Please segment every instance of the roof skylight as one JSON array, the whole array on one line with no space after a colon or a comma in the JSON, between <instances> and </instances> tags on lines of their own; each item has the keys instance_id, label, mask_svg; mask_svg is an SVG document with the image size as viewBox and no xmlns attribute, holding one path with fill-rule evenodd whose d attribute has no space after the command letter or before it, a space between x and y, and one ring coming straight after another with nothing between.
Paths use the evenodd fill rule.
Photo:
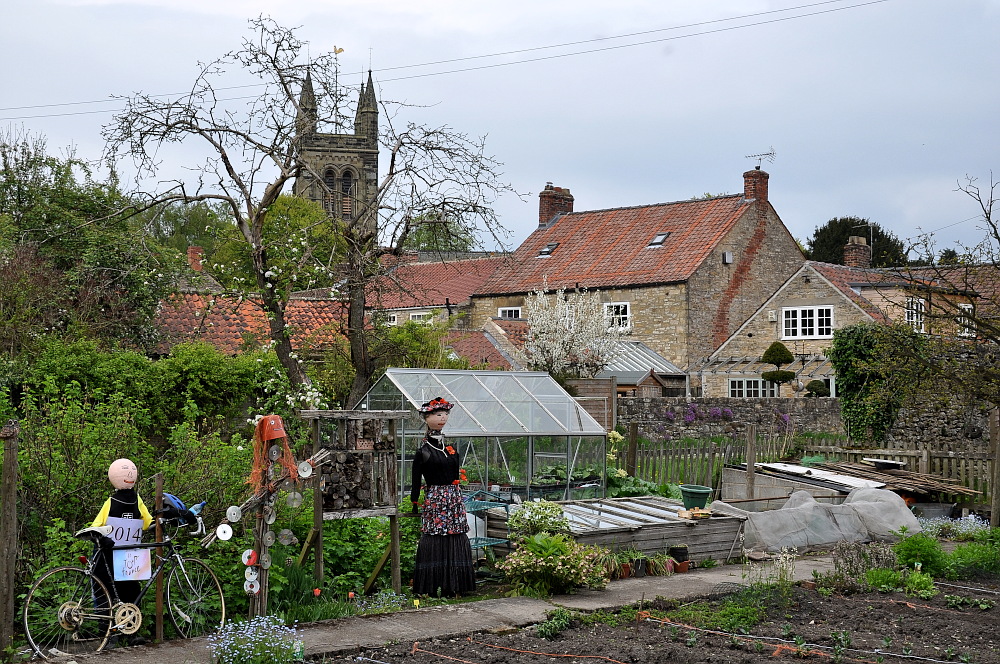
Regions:
<instances>
[{"instance_id":1,"label":"roof skylight","mask_svg":"<svg viewBox=\"0 0 1000 664\"><path fill-rule=\"evenodd\" d=\"M547 256L551 255L558 246L559 243L549 243L543 248L539 251L538 256L540 257Z\"/></svg>"},{"instance_id":2,"label":"roof skylight","mask_svg":"<svg viewBox=\"0 0 1000 664\"><path fill-rule=\"evenodd\" d=\"M670 232L660 232L655 235L653 239L649 242L648 247L658 247L663 245L666 239L670 236Z\"/></svg>"}]
</instances>

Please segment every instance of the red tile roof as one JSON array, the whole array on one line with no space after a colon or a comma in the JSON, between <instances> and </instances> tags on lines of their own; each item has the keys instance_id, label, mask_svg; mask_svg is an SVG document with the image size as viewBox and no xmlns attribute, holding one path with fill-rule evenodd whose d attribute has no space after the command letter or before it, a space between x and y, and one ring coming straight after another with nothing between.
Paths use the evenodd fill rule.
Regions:
<instances>
[{"instance_id":1,"label":"red tile roof","mask_svg":"<svg viewBox=\"0 0 1000 664\"><path fill-rule=\"evenodd\" d=\"M806 265L814 269L850 300L856 304L877 322L887 323L888 319L884 313L870 301L852 288L852 284L877 284L885 280L886 275L879 270L873 269L858 268L812 261L807 261Z\"/></svg>"},{"instance_id":2,"label":"red tile roof","mask_svg":"<svg viewBox=\"0 0 1000 664\"><path fill-rule=\"evenodd\" d=\"M504 265L476 291L477 295L528 293L541 287L544 279L550 288L571 288L577 285L588 288L600 288L685 282L752 205L741 194L713 198L616 209L567 213L533 232L516 251L511 262ZM656 235L668 231L669 236L660 247L646 248ZM557 243L556 247L548 257L539 257L539 252L548 245Z\"/></svg>"},{"instance_id":3,"label":"red tile roof","mask_svg":"<svg viewBox=\"0 0 1000 664\"><path fill-rule=\"evenodd\" d=\"M156 324L164 338L156 350L164 354L175 344L187 341L203 340L223 352L232 354L267 343L270 339L266 317L259 303L253 300L219 295L194 293L176 293L162 302L157 315ZM293 348L298 351L334 348L343 337L340 331L342 321L346 320L346 307L341 303L327 299L297 298L293 297L286 308L286 321L291 331Z\"/></svg>"},{"instance_id":4,"label":"red tile roof","mask_svg":"<svg viewBox=\"0 0 1000 664\"><path fill-rule=\"evenodd\" d=\"M399 309L419 307L444 307L447 303L458 306L468 303L471 295L507 258L503 256L443 262L409 263L399 266L388 275L376 281L371 290L368 299L368 307L382 309Z\"/></svg>"},{"instance_id":5,"label":"red tile roof","mask_svg":"<svg viewBox=\"0 0 1000 664\"><path fill-rule=\"evenodd\" d=\"M444 344L452 349L457 355L466 359L474 369L510 370L513 368L511 363L489 339L483 331L468 330L470 331L450 330L444 340Z\"/></svg>"},{"instance_id":6,"label":"red tile roof","mask_svg":"<svg viewBox=\"0 0 1000 664\"><path fill-rule=\"evenodd\" d=\"M504 332L511 343L519 349L523 348L528 334L529 328L527 320L521 319L500 318L492 318L496 325Z\"/></svg>"}]
</instances>

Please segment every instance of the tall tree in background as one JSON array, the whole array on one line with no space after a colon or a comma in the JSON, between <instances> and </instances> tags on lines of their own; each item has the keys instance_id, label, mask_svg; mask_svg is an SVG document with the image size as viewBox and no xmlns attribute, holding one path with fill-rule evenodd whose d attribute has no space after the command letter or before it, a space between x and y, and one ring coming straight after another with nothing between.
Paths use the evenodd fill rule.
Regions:
<instances>
[{"instance_id":1,"label":"tall tree in background","mask_svg":"<svg viewBox=\"0 0 1000 664\"><path fill-rule=\"evenodd\" d=\"M350 219L333 216L317 222L339 236L345 253L326 263L316 251L302 272L289 273L275 263L274 253L292 250L287 238L269 232L268 218L283 191L305 168L296 157L303 145L296 120L313 113L318 121L339 125L344 104L337 86L336 59L332 53L306 55L306 45L291 31L264 17L250 21L251 33L238 49L201 68L189 92L174 99L137 94L125 100L125 107L104 130L109 160L132 159L143 177L158 172L161 148L173 143L190 143L203 149L203 159L192 182L176 181L170 190L151 194L149 204L219 202L226 208L249 254L252 285L268 317L270 335L278 358L293 384L301 387L307 402L316 398L305 372L292 350L285 312L292 283L302 288L334 281L348 306L347 330L355 376L347 405L354 406L370 385L376 364L369 349L372 339L365 315L366 286L381 273L380 257L388 253L401 253L417 218L445 218L469 233L485 233L500 241L506 236L491 208L498 194L511 189L499 180L499 163L484 152L483 140L467 137L448 128L395 123L399 109L385 113L389 121L382 124L381 144L388 153L387 167L379 182L374 202ZM234 72L243 84L250 75L263 90L251 101L227 101L220 90L234 81L225 77ZM299 96L308 75L316 89L315 108L302 109ZM323 174L310 173L320 183Z\"/></svg>"},{"instance_id":2,"label":"tall tree in background","mask_svg":"<svg viewBox=\"0 0 1000 664\"><path fill-rule=\"evenodd\" d=\"M0 334L0 351L12 358L46 334L58 333L97 339L106 344L125 344L146 348L153 342L150 323L159 301L173 283L179 264L174 256L146 235L141 222L127 211L132 201L121 192L114 176L99 180L88 164L70 152L59 158L48 154L45 139L11 131L0 136Z\"/></svg>"},{"instance_id":3,"label":"tall tree in background","mask_svg":"<svg viewBox=\"0 0 1000 664\"><path fill-rule=\"evenodd\" d=\"M843 265L843 249L851 236L862 236L872 244L872 267L906 266L908 262L907 251L902 241L891 232L884 229L878 224L865 218L851 216L834 218L817 228L807 242L809 259L817 261Z\"/></svg>"}]
</instances>

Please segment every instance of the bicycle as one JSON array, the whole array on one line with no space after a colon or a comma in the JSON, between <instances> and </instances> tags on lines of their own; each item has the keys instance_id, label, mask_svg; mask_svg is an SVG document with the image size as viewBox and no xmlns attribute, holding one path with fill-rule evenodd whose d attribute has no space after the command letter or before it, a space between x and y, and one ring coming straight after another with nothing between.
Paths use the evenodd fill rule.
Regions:
<instances>
[{"instance_id":1,"label":"bicycle","mask_svg":"<svg viewBox=\"0 0 1000 664\"><path fill-rule=\"evenodd\" d=\"M164 517L168 509L156 513L162 524L175 526L173 536L165 535L164 541L115 547L114 551L149 548L156 552L156 565L134 603L121 602L113 585L110 590L94 572L96 564L104 564L104 552L113 550L101 547L101 540L111 532L111 526L85 528L75 533L75 537L94 542L94 550L91 557L79 556L84 567L63 566L46 572L34 584L26 597L23 612L25 634L32 649L41 659L97 652L120 637L133 635L142 625L141 602L158 578L166 573L165 597L172 624L182 638L200 636L219 630L225 622L225 601L220 583L209 567L200 559L183 557L172 542L181 528L184 518L178 514ZM197 515L195 535L205 533L201 517Z\"/></svg>"}]
</instances>

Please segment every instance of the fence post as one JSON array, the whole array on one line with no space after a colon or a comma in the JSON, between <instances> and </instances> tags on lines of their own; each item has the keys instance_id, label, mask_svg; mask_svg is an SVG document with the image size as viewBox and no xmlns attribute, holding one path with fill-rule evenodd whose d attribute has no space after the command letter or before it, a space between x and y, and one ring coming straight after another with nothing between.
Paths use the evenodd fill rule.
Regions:
<instances>
[{"instance_id":1,"label":"fence post","mask_svg":"<svg viewBox=\"0 0 1000 664\"><path fill-rule=\"evenodd\" d=\"M756 424L750 423L747 428L746 467L747 467L746 482L746 497L750 500L755 499L755 467L756 447L757 429Z\"/></svg>"},{"instance_id":2,"label":"fence post","mask_svg":"<svg viewBox=\"0 0 1000 664\"><path fill-rule=\"evenodd\" d=\"M921 450L921 456L918 462L918 472L925 474L930 474L930 450L925 448L926 449Z\"/></svg>"},{"instance_id":3,"label":"fence post","mask_svg":"<svg viewBox=\"0 0 1000 664\"><path fill-rule=\"evenodd\" d=\"M155 586L155 608L154 639L156 643L164 642L163 603L163 575L159 574L156 579ZM163 507L163 499L164 477L162 472L155 475L155 496L154 511L159 512ZM159 517L154 519L155 529L155 543L163 542L163 529ZM157 549L158 554L161 549Z\"/></svg>"},{"instance_id":4,"label":"fence post","mask_svg":"<svg viewBox=\"0 0 1000 664\"><path fill-rule=\"evenodd\" d=\"M991 503L990 522L991 528L1000 527L1000 410L995 408L990 412L989 425L991 448L991 457L990 461L992 468L990 475L990 487L989 487Z\"/></svg>"},{"instance_id":5,"label":"fence post","mask_svg":"<svg viewBox=\"0 0 1000 664\"><path fill-rule=\"evenodd\" d=\"M13 645L15 565L17 545L16 488L18 484L18 439L20 430L18 420L10 420L0 430L0 442L3 446L2 487L0 491L0 604L2 619L0 619L0 658L4 657L4 652Z\"/></svg>"},{"instance_id":6,"label":"fence post","mask_svg":"<svg viewBox=\"0 0 1000 664\"><path fill-rule=\"evenodd\" d=\"M628 446L626 456L626 471L630 476L635 476L637 460L638 428L638 422L632 421L629 426Z\"/></svg>"}]
</instances>

